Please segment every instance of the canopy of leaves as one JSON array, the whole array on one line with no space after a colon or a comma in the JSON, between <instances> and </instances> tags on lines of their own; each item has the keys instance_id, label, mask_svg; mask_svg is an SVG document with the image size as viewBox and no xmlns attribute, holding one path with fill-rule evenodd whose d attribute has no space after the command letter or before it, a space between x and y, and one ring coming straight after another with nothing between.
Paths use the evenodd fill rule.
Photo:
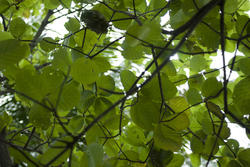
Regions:
<instances>
[{"instance_id":1,"label":"canopy of leaves","mask_svg":"<svg viewBox=\"0 0 250 167\"><path fill-rule=\"evenodd\" d=\"M0 0L0 144L0 167L18 166L39 167L59 166L64 167L164 167L198 166L249 167L250 150L239 146L239 142L231 138L229 124L236 123L245 129L246 136L250 137L250 22L249 13L250 1L244 0L42 0ZM210 65L214 60L221 63L215 68ZM229 54L233 56L229 62L225 61ZM239 74L232 80L232 74ZM66 32L60 32L61 27Z\"/></svg>"}]
</instances>

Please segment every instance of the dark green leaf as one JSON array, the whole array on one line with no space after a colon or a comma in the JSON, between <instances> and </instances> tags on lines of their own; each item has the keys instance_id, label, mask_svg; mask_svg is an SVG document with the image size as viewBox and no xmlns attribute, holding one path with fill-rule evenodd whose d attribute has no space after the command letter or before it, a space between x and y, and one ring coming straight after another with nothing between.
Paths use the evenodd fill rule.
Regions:
<instances>
[{"instance_id":1,"label":"dark green leaf","mask_svg":"<svg viewBox=\"0 0 250 167\"><path fill-rule=\"evenodd\" d=\"M21 42L17 40L13 39L10 39L6 40L0 41L0 48L1 52L0 53L0 69L1 67L5 67L11 65L12 65L19 62L22 59L28 56L30 52L29 51L29 46L27 43Z\"/></svg>"},{"instance_id":2,"label":"dark green leaf","mask_svg":"<svg viewBox=\"0 0 250 167\"><path fill-rule=\"evenodd\" d=\"M158 123L160 114L159 107L159 105L155 103L144 97L142 97L138 99L139 101L134 100L135 105L133 105L130 111L130 114L133 121L136 124L140 127L147 130L153 130L155 125Z\"/></svg>"}]
</instances>

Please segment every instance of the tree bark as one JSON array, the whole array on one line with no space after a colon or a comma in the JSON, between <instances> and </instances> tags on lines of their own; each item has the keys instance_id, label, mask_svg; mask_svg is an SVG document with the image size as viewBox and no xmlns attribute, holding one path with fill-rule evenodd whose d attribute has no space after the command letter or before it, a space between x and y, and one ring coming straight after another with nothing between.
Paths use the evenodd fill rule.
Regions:
<instances>
[{"instance_id":1,"label":"tree bark","mask_svg":"<svg viewBox=\"0 0 250 167\"><path fill-rule=\"evenodd\" d=\"M12 165L11 159L9 153L7 144L3 141L5 141L5 137L6 133L5 132L5 127L0 133L0 167L11 167Z\"/></svg>"}]
</instances>

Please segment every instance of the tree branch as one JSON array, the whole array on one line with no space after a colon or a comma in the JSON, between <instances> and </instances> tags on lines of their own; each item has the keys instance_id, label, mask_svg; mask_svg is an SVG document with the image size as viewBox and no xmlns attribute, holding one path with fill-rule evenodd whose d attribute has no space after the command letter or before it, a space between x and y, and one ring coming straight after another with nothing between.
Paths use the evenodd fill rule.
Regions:
<instances>
[{"instance_id":1,"label":"tree branch","mask_svg":"<svg viewBox=\"0 0 250 167\"><path fill-rule=\"evenodd\" d=\"M38 42L38 40L42 33L45 29L45 28L49 22L50 21L48 21L50 17L53 13L53 10L48 10L47 14L43 20L40 27L39 28L31 43L30 44L30 48L31 54L33 50L36 46Z\"/></svg>"}]
</instances>

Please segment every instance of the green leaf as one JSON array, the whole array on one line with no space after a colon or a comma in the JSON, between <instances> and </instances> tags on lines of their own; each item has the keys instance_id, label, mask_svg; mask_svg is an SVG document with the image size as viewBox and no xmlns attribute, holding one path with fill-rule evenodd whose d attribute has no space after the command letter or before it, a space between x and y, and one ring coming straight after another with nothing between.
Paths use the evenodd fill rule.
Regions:
<instances>
[{"instance_id":1,"label":"green leaf","mask_svg":"<svg viewBox=\"0 0 250 167\"><path fill-rule=\"evenodd\" d=\"M24 69L23 69L16 74L16 90L32 98L40 101L41 100L46 96L48 92L48 88L46 82L46 78L42 75L40 75L31 71L32 70ZM26 98L20 95L19 96L23 99L25 99Z\"/></svg>"},{"instance_id":2,"label":"green leaf","mask_svg":"<svg viewBox=\"0 0 250 167\"><path fill-rule=\"evenodd\" d=\"M19 62L22 59L28 56L30 52L28 43L21 42L17 40L13 39L10 39L6 40L0 41L0 51L1 49L0 56L0 69L1 67L5 67L11 65L12 65Z\"/></svg>"},{"instance_id":3,"label":"green leaf","mask_svg":"<svg viewBox=\"0 0 250 167\"><path fill-rule=\"evenodd\" d=\"M122 54L125 59L132 60L143 58L144 55L143 54L144 49L140 44L139 46L139 42L135 39L134 39L131 37L126 37L126 38L123 43L122 46L123 50Z\"/></svg>"},{"instance_id":4,"label":"green leaf","mask_svg":"<svg viewBox=\"0 0 250 167\"><path fill-rule=\"evenodd\" d=\"M148 99L144 97L142 97L138 99L138 103L135 99L134 103L136 103L136 104L132 106L130 111L130 115L134 123L140 127L147 130L153 130L155 125L158 123L160 115L160 109L158 104L154 103Z\"/></svg>"},{"instance_id":5,"label":"green leaf","mask_svg":"<svg viewBox=\"0 0 250 167\"><path fill-rule=\"evenodd\" d=\"M127 31L128 34L127 34L125 39L122 45L123 50L124 50L122 54L126 59L138 59L143 57L143 51L145 50L141 45L142 42L139 40L141 40L152 43L157 43L162 39L160 25L158 21L157 22L155 21L149 22L151 21L146 21L141 27L137 22L133 22L129 27Z\"/></svg>"},{"instance_id":6,"label":"green leaf","mask_svg":"<svg viewBox=\"0 0 250 167\"><path fill-rule=\"evenodd\" d=\"M248 77L243 79L235 85L233 92L233 101L236 105L236 106L240 113L245 114L250 114L250 109L249 111L250 105L250 77Z\"/></svg>"},{"instance_id":7,"label":"green leaf","mask_svg":"<svg viewBox=\"0 0 250 167\"><path fill-rule=\"evenodd\" d=\"M203 82L204 81L204 77L200 74L194 74L196 75L191 75L188 80L188 84L190 88L197 88L195 89L200 90Z\"/></svg>"},{"instance_id":8,"label":"green leaf","mask_svg":"<svg viewBox=\"0 0 250 167\"><path fill-rule=\"evenodd\" d=\"M46 37L42 39L40 43L40 44L41 50L42 48L45 52L49 52L55 49L56 47L55 40L50 37Z\"/></svg>"},{"instance_id":9,"label":"green leaf","mask_svg":"<svg viewBox=\"0 0 250 167\"><path fill-rule=\"evenodd\" d=\"M184 22L188 21L189 17L184 13L182 9L179 9L181 10L177 10L179 11L175 13L171 18L170 23L171 27L175 29L175 28L179 28Z\"/></svg>"},{"instance_id":10,"label":"green leaf","mask_svg":"<svg viewBox=\"0 0 250 167\"><path fill-rule=\"evenodd\" d=\"M87 156L88 162L88 167L97 167L102 166L103 162L104 155L103 146L97 143L91 143L91 144L87 146L87 148L85 152Z\"/></svg>"},{"instance_id":11,"label":"green leaf","mask_svg":"<svg viewBox=\"0 0 250 167\"><path fill-rule=\"evenodd\" d=\"M246 29L245 27L243 34L242 31L245 25L248 21L249 20L249 16L245 15L239 15L237 18L236 29L238 34L240 34L245 35L246 33Z\"/></svg>"},{"instance_id":12,"label":"green leaf","mask_svg":"<svg viewBox=\"0 0 250 167\"><path fill-rule=\"evenodd\" d=\"M89 167L88 162L88 157L86 153L84 152L80 159L80 167Z\"/></svg>"},{"instance_id":13,"label":"green leaf","mask_svg":"<svg viewBox=\"0 0 250 167\"><path fill-rule=\"evenodd\" d=\"M4 13L9 7L10 5L8 1L9 0L0 0L0 13Z\"/></svg>"},{"instance_id":14,"label":"green leaf","mask_svg":"<svg viewBox=\"0 0 250 167\"><path fill-rule=\"evenodd\" d=\"M111 113L107 115L110 115L108 116L107 117L102 120L104 121L102 121L106 128L110 129L111 130L118 130L120 127L120 114L117 114L113 112L109 112ZM123 117L121 121L122 121L121 127L124 127L128 122L129 121L126 115L123 115Z\"/></svg>"},{"instance_id":15,"label":"green leaf","mask_svg":"<svg viewBox=\"0 0 250 167\"><path fill-rule=\"evenodd\" d=\"M107 141L104 146L104 152L110 157L115 157L119 151L119 148L116 147L116 141L113 139L111 139Z\"/></svg>"},{"instance_id":16,"label":"green leaf","mask_svg":"<svg viewBox=\"0 0 250 167\"><path fill-rule=\"evenodd\" d=\"M173 151L177 151L181 148L182 144L182 139L181 134L180 134L167 126L166 126L163 124L158 124L155 129L154 132L154 140L155 146L156 146L162 149L167 150Z\"/></svg>"},{"instance_id":17,"label":"green leaf","mask_svg":"<svg viewBox=\"0 0 250 167\"><path fill-rule=\"evenodd\" d=\"M149 6L151 11L152 10L156 10L157 12L155 13L157 13L159 9L166 5L168 2L164 0L151 0ZM167 11L168 10L163 10L160 14L159 12L160 16L164 15Z\"/></svg>"},{"instance_id":18,"label":"green leaf","mask_svg":"<svg viewBox=\"0 0 250 167\"><path fill-rule=\"evenodd\" d=\"M240 4L239 9L244 11L248 11L250 7L250 2L249 1L239 0L239 1L241 5Z\"/></svg>"},{"instance_id":19,"label":"green leaf","mask_svg":"<svg viewBox=\"0 0 250 167\"><path fill-rule=\"evenodd\" d=\"M250 148L246 149L245 149L239 152L238 154L238 158L241 163L245 166L249 166L250 164L250 158L249 160L250 152Z\"/></svg>"},{"instance_id":20,"label":"green leaf","mask_svg":"<svg viewBox=\"0 0 250 167\"><path fill-rule=\"evenodd\" d=\"M103 131L98 125L94 125L91 129L87 131L86 136L86 141L88 144L98 142L98 143L102 143L104 141L103 137L105 137L105 135ZM87 120L86 121L87 123Z\"/></svg>"},{"instance_id":21,"label":"green leaf","mask_svg":"<svg viewBox=\"0 0 250 167\"><path fill-rule=\"evenodd\" d=\"M32 164L30 160L32 160L32 162L34 162L38 164L38 160L32 156L29 152L24 151L25 155L17 150L11 147L8 148L11 158L12 157L16 163L23 163L23 162L27 163L28 166L35 167L33 163ZM29 157L29 161L28 159Z\"/></svg>"},{"instance_id":22,"label":"green leaf","mask_svg":"<svg viewBox=\"0 0 250 167\"><path fill-rule=\"evenodd\" d=\"M228 1L225 1L225 3L224 7L225 13L234 13L238 8L238 0L232 0Z\"/></svg>"},{"instance_id":23,"label":"green leaf","mask_svg":"<svg viewBox=\"0 0 250 167\"><path fill-rule=\"evenodd\" d=\"M168 101L168 105L172 108L175 113L179 113L184 111L188 111L187 110L189 107L189 105L185 98L180 96L176 96L178 97L175 97L171 99Z\"/></svg>"},{"instance_id":24,"label":"green leaf","mask_svg":"<svg viewBox=\"0 0 250 167\"><path fill-rule=\"evenodd\" d=\"M48 9L53 9L57 8L60 4L60 1L56 0L44 0L45 7Z\"/></svg>"},{"instance_id":25,"label":"green leaf","mask_svg":"<svg viewBox=\"0 0 250 167\"><path fill-rule=\"evenodd\" d=\"M98 115L102 113L110 107L111 107L113 103L108 99L103 97L100 97L96 99L94 103L95 114ZM108 115L110 116L114 114L115 114L115 109L112 109L109 113ZM103 118L107 118L107 114L106 116Z\"/></svg>"},{"instance_id":26,"label":"green leaf","mask_svg":"<svg viewBox=\"0 0 250 167\"><path fill-rule=\"evenodd\" d=\"M169 76L169 80L177 86L185 84L187 80L188 80L186 75L182 74L178 74L174 76Z\"/></svg>"},{"instance_id":27,"label":"green leaf","mask_svg":"<svg viewBox=\"0 0 250 167\"><path fill-rule=\"evenodd\" d=\"M189 155L191 162L192 166L195 167L200 167L201 162L200 155L199 154L195 154L193 153Z\"/></svg>"},{"instance_id":28,"label":"green leaf","mask_svg":"<svg viewBox=\"0 0 250 167\"><path fill-rule=\"evenodd\" d=\"M115 108L114 108L107 113L109 114L107 114L103 117L101 121L107 128L111 129L115 129L115 130L119 128L120 118L120 116L116 114ZM94 103L94 111L96 116L100 115L113 105L113 104L109 99L102 97L100 97L96 99ZM122 120L122 125L127 124L124 122L127 122L125 116L124 116Z\"/></svg>"},{"instance_id":29,"label":"green leaf","mask_svg":"<svg viewBox=\"0 0 250 167\"><path fill-rule=\"evenodd\" d=\"M60 3L63 7L70 8L71 6L71 4L72 0L61 0Z\"/></svg>"},{"instance_id":30,"label":"green leaf","mask_svg":"<svg viewBox=\"0 0 250 167\"><path fill-rule=\"evenodd\" d=\"M188 102L191 106L192 105L202 102L202 98L198 90L194 88L192 88L188 89L188 90L185 94Z\"/></svg>"},{"instance_id":31,"label":"green leaf","mask_svg":"<svg viewBox=\"0 0 250 167\"><path fill-rule=\"evenodd\" d=\"M198 120L198 121L201 125L203 130L206 135L210 135L213 134L213 122L212 122L209 114L208 111L203 111L201 114L200 118L202 119Z\"/></svg>"},{"instance_id":32,"label":"green leaf","mask_svg":"<svg viewBox=\"0 0 250 167\"><path fill-rule=\"evenodd\" d=\"M167 121L163 124L173 129L176 131L181 131L189 127L189 120L188 115L184 112L182 113L178 115L179 114L174 114L169 116L165 116L167 117L162 121Z\"/></svg>"},{"instance_id":33,"label":"green leaf","mask_svg":"<svg viewBox=\"0 0 250 167\"><path fill-rule=\"evenodd\" d=\"M243 58L239 60L239 67L240 69L245 75L250 76L250 58Z\"/></svg>"},{"instance_id":34,"label":"green leaf","mask_svg":"<svg viewBox=\"0 0 250 167\"><path fill-rule=\"evenodd\" d=\"M161 101L161 90L159 86L159 84L158 77L154 77L149 83L142 88L142 90L141 90L143 95L149 97L154 100ZM161 80L162 90L165 100L168 100L172 98L176 95L177 91L177 89L175 85L170 81L166 75L161 75Z\"/></svg>"},{"instance_id":35,"label":"green leaf","mask_svg":"<svg viewBox=\"0 0 250 167\"><path fill-rule=\"evenodd\" d=\"M216 116L222 120L223 118L224 120L224 117L219 106L213 103L208 101L206 104L206 106L209 111L210 112L211 112Z\"/></svg>"},{"instance_id":36,"label":"green leaf","mask_svg":"<svg viewBox=\"0 0 250 167\"><path fill-rule=\"evenodd\" d=\"M243 166L237 159L233 159L229 161L226 167L243 167Z\"/></svg>"},{"instance_id":37,"label":"green leaf","mask_svg":"<svg viewBox=\"0 0 250 167\"><path fill-rule=\"evenodd\" d=\"M59 108L65 111L72 109L75 106L77 106L80 100L81 93L80 90L80 85L78 83L70 82L70 83L64 86L62 92L60 99L59 106Z\"/></svg>"},{"instance_id":38,"label":"green leaf","mask_svg":"<svg viewBox=\"0 0 250 167\"><path fill-rule=\"evenodd\" d=\"M94 103L95 97L94 93L93 92L88 90L84 90L81 94L80 101L78 105L79 109L83 109L81 110L85 111Z\"/></svg>"},{"instance_id":39,"label":"green leaf","mask_svg":"<svg viewBox=\"0 0 250 167\"><path fill-rule=\"evenodd\" d=\"M64 78L63 73L57 70L50 66L48 67L46 67L42 69L42 78L46 80L45 82L46 88L51 95L53 95L54 92L58 92L57 91L60 87L60 86L62 83Z\"/></svg>"},{"instance_id":40,"label":"green leaf","mask_svg":"<svg viewBox=\"0 0 250 167\"><path fill-rule=\"evenodd\" d=\"M126 30L131 23L132 21L129 17L129 16L123 13L118 13L119 12L115 13L115 14L112 20L113 20L112 22L115 27L122 30ZM126 0L125 2L127 2ZM125 19L127 20L124 20Z\"/></svg>"},{"instance_id":41,"label":"green leaf","mask_svg":"<svg viewBox=\"0 0 250 167\"><path fill-rule=\"evenodd\" d=\"M218 139L216 143L216 136L208 135L206 139L204 148L203 153L207 155L210 155L212 151L212 155L214 155L218 152L219 148Z\"/></svg>"},{"instance_id":42,"label":"green leaf","mask_svg":"<svg viewBox=\"0 0 250 167\"><path fill-rule=\"evenodd\" d=\"M233 67L233 71L240 71L239 63L240 59L245 58L242 56L237 55L235 58L235 61ZM232 58L231 58L228 64L229 64L230 69L232 69L232 65L234 57Z\"/></svg>"},{"instance_id":43,"label":"green leaf","mask_svg":"<svg viewBox=\"0 0 250 167\"><path fill-rule=\"evenodd\" d=\"M128 70L123 70L122 72L121 70L120 76L122 84L126 92L127 91L128 91L136 80L137 79L136 75L132 72Z\"/></svg>"},{"instance_id":44,"label":"green leaf","mask_svg":"<svg viewBox=\"0 0 250 167\"><path fill-rule=\"evenodd\" d=\"M165 72L167 76L175 76L177 73L175 66L172 61L168 61L168 62L162 70L163 71Z\"/></svg>"},{"instance_id":45,"label":"green leaf","mask_svg":"<svg viewBox=\"0 0 250 167\"><path fill-rule=\"evenodd\" d=\"M6 32L0 32L1 39L0 40L1 41L9 40L10 39L14 39L12 35L10 34L12 33Z\"/></svg>"},{"instance_id":46,"label":"green leaf","mask_svg":"<svg viewBox=\"0 0 250 167\"><path fill-rule=\"evenodd\" d=\"M93 60L85 58L80 58L76 60L72 65L71 76L72 74L73 79L85 85L90 84L94 82L98 79L99 69L95 62Z\"/></svg>"},{"instance_id":47,"label":"green leaf","mask_svg":"<svg viewBox=\"0 0 250 167\"><path fill-rule=\"evenodd\" d=\"M219 46L220 38L219 34L218 34L212 30L207 26L203 24L199 24L196 28L195 31L195 35L199 43L205 47L207 47L209 49L217 49ZM214 17L206 20L207 24L208 24L212 27L217 30L219 30L219 20L216 20L218 19Z\"/></svg>"},{"instance_id":48,"label":"green leaf","mask_svg":"<svg viewBox=\"0 0 250 167\"><path fill-rule=\"evenodd\" d=\"M1 121L0 128L0 132L2 132L3 128L7 127L12 121L12 117L5 112L1 112L0 115L0 123Z\"/></svg>"},{"instance_id":49,"label":"green leaf","mask_svg":"<svg viewBox=\"0 0 250 167\"><path fill-rule=\"evenodd\" d=\"M67 162L66 161L70 154L70 148L68 147L66 142L72 142L72 138L68 136L67 137L63 137L63 138L57 141L56 141L50 145L52 147L47 148L45 152L39 157L40 163L45 165L46 164L53 160L55 161L50 165L57 166L65 162ZM65 151L65 148L69 148L67 149Z\"/></svg>"},{"instance_id":50,"label":"green leaf","mask_svg":"<svg viewBox=\"0 0 250 167\"><path fill-rule=\"evenodd\" d=\"M38 104L34 104L31 108L29 112L29 119L32 124L36 127L40 128L44 130L48 129L50 127L51 123L52 112L48 110L42 106Z\"/></svg>"},{"instance_id":51,"label":"green leaf","mask_svg":"<svg viewBox=\"0 0 250 167\"><path fill-rule=\"evenodd\" d=\"M205 73L206 78L215 77L219 76L220 75L220 71L216 69L207 69L206 71L206 75Z\"/></svg>"},{"instance_id":52,"label":"green leaf","mask_svg":"<svg viewBox=\"0 0 250 167\"><path fill-rule=\"evenodd\" d=\"M106 76L104 75L100 77L99 77L96 83L98 88L98 93L101 95L107 96L111 94L113 93L109 93L110 90L110 92L114 91L115 87L115 83L114 79L110 76Z\"/></svg>"},{"instance_id":53,"label":"green leaf","mask_svg":"<svg viewBox=\"0 0 250 167\"><path fill-rule=\"evenodd\" d=\"M75 116L71 119L70 120L70 121L68 125L70 132L74 134L75 135L79 133L83 128L85 121L83 117L81 116Z\"/></svg>"},{"instance_id":54,"label":"green leaf","mask_svg":"<svg viewBox=\"0 0 250 167\"><path fill-rule=\"evenodd\" d=\"M192 150L193 153L197 154L202 153L202 152L204 148L204 144L205 146L204 140L206 136L202 130L195 132L195 135L192 136L190 146Z\"/></svg>"},{"instance_id":55,"label":"green leaf","mask_svg":"<svg viewBox=\"0 0 250 167\"><path fill-rule=\"evenodd\" d=\"M16 18L11 21L9 29L11 33L14 37L19 38L25 33L27 27L25 22L24 22L22 18L18 17L19 18Z\"/></svg>"},{"instance_id":56,"label":"green leaf","mask_svg":"<svg viewBox=\"0 0 250 167\"><path fill-rule=\"evenodd\" d=\"M217 80L215 77L211 77L207 79L206 79L204 83L202 85L202 95L206 97L209 97L217 95L222 88L222 83L218 81Z\"/></svg>"},{"instance_id":57,"label":"green leaf","mask_svg":"<svg viewBox=\"0 0 250 167\"><path fill-rule=\"evenodd\" d=\"M227 156L233 158L234 158L234 154L236 155L238 153L239 149L239 144L237 140L233 139L228 139L225 146L222 150L222 154L223 156Z\"/></svg>"},{"instance_id":58,"label":"green leaf","mask_svg":"<svg viewBox=\"0 0 250 167\"><path fill-rule=\"evenodd\" d=\"M73 17L69 18L67 19L69 19L68 22L67 21L64 25L66 29L70 32L75 32L79 30L80 29L80 25L79 21L75 18L71 18Z\"/></svg>"},{"instance_id":59,"label":"green leaf","mask_svg":"<svg viewBox=\"0 0 250 167\"><path fill-rule=\"evenodd\" d=\"M74 36L75 41L77 44L77 46L82 47L82 51L85 53L89 53L93 48L96 44L102 44L102 41L105 36L103 35L101 36L99 40L99 35L97 34L93 31L86 29L87 30L83 30L82 30L75 35ZM85 31L86 31L86 35L85 32ZM85 36L85 39L84 37ZM83 40L84 39L86 40Z\"/></svg>"},{"instance_id":60,"label":"green leaf","mask_svg":"<svg viewBox=\"0 0 250 167\"><path fill-rule=\"evenodd\" d=\"M69 55L69 51L68 53L67 49L63 48L60 48L56 50L52 53L53 58L54 56L52 63L54 67L59 69L63 71L66 75L68 70L68 69L71 63L71 59Z\"/></svg>"},{"instance_id":61,"label":"green leaf","mask_svg":"<svg viewBox=\"0 0 250 167\"><path fill-rule=\"evenodd\" d=\"M135 126L129 126L125 131L125 141L134 146L142 146L144 145L146 140L144 134L144 132L139 128Z\"/></svg>"},{"instance_id":62,"label":"green leaf","mask_svg":"<svg viewBox=\"0 0 250 167\"><path fill-rule=\"evenodd\" d=\"M109 70L110 70L111 66L110 63L107 58L103 57L94 57L93 60L98 67L99 72L102 72L100 73L105 72Z\"/></svg>"},{"instance_id":63,"label":"green leaf","mask_svg":"<svg viewBox=\"0 0 250 167\"><path fill-rule=\"evenodd\" d=\"M174 154L173 158L170 162L166 167L181 167L183 164L185 160L185 159L182 155L178 154Z\"/></svg>"},{"instance_id":64,"label":"green leaf","mask_svg":"<svg viewBox=\"0 0 250 167\"><path fill-rule=\"evenodd\" d=\"M200 55L196 55L192 57L190 61L190 65L191 71L195 72L199 72L203 70L208 66L207 63L206 58L205 60L204 56Z\"/></svg>"}]
</instances>

